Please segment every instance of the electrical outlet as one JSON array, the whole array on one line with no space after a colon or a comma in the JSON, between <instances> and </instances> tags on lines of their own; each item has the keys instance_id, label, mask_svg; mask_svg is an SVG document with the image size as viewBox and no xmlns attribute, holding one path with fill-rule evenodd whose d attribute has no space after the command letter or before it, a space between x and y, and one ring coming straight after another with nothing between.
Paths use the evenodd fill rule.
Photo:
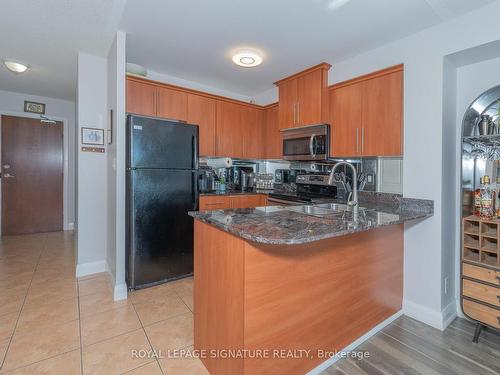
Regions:
<instances>
[{"instance_id":1,"label":"electrical outlet","mask_svg":"<svg viewBox=\"0 0 500 375\"><path fill-rule=\"evenodd\" d=\"M444 293L447 294L448 294L448 277L445 277L444 280Z\"/></svg>"}]
</instances>

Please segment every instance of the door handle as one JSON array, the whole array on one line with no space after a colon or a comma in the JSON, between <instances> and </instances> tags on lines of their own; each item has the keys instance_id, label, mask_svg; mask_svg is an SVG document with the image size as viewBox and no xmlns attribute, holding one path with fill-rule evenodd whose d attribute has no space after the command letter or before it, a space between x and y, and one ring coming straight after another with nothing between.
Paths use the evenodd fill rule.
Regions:
<instances>
[{"instance_id":1,"label":"door handle","mask_svg":"<svg viewBox=\"0 0 500 375\"><path fill-rule=\"evenodd\" d=\"M356 153L359 153L359 128L356 128Z\"/></svg>"},{"instance_id":2,"label":"door handle","mask_svg":"<svg viewBox=\"0 0 500 375\"><path fill-rule=\"evenodd\" d=\"M364 144L365 134L364 127L362 127L361 130L361 152L364 153Z\"/></svg>"},{"instance_id":3,"label":"door handle","mask_svg":"<svg viewBox=\"0 0 500 375\"><path fill-rule=\"evenodd\" d=\"M315 152L314 146L315 134L312 134L310 138L309 147L310 154L313 159L314 159L316 155Z\"/></svg>"}]
</instances>

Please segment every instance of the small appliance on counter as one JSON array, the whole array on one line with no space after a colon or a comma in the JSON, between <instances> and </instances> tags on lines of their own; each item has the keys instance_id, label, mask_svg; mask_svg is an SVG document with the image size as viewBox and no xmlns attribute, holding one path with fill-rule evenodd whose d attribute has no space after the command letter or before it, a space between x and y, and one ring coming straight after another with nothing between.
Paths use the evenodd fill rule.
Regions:
<instances>
[{"instance_id":1,"label":"small appliance on counter","mask_svg":"<svg viewBox=\"0 0 500 375\"><path fill-rule=\"evenodd\" d=\"M215 172L212 168L206 167L201 167L198 179L199 192L202 193L210 193L215 191L215 184L217 177Z\"/></svg>"},{"instance_id":2,"label":"small appliance on counter","mask_svg":"<svg viewBox=\"0 0 500 375\"><path fill-rule=\"evenodd\" d=\"M228 182L231 189L241 191L253 191L255 184L255 175L253 167L247 166L233 166L227 170Z\"/></svg>"}]
</instances>

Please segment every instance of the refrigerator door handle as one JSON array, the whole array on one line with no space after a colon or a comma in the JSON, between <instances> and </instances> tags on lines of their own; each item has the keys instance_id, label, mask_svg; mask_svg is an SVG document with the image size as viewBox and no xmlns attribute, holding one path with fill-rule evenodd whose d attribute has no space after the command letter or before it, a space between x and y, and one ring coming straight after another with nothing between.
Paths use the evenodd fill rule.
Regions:
<instances>
[{"instance_id":1,"label":"refrigerator door handle","mask_svg":"<svg viewBox=\"0 0 500 375\"><path fill-rule=\"evenodd\" d=\"M192 165L193 169L198 169L198 137L196 136L192 136Z\"/></svg>"},{"instance_id":2,"label":"refrigerator door handle","mask_svg":"<svg viewBox=\"0 0 500 375\"><path fill-rule=\"evenodd\" d=\"M199 174L198 176L198 171L193 171L192 174L192 188L193 204L193 208L194 210L198 210L199 197L198 180Z\"/></svg>"}]
</instances>

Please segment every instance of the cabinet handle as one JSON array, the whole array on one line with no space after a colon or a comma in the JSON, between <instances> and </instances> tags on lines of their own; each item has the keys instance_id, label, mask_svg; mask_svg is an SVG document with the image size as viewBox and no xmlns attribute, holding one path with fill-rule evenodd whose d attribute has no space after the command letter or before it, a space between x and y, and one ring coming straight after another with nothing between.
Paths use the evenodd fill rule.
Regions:
<instances>
[{"instance_id":1,"label":"cabinet handle","mask_svg":"<svg viewBox=\"0 0 500 375\"><path fill-rule=\"evenodd\" d=\"M364 141L365 137L364 136L365 132L364 131L364 127L362 127L361 130L361 152L364 153Z\"/></svg>"},{"instance_id":2,"label":"cabinet handle","mask_svg":"<svg viewBox=\"0 0 500 375\"><path fill-rule=\"evenodd\" d=\"M500 284L500 275L497 275L496 278L498 283Z\"/></svg>"},{"instance_id":3,"label":"cabinet handle","mask_svg":"<svg viewBox=\"0 0 500 375\"><path fill-rule=\"evenodd\" d=\"M296 103L293 103L293 125L296 125L297 121L296 120Z\"/></svg>"},{"instance_id":4,"label":"cabinet handle","mask_svg":"<svg viewBox=\"0 0 500 375\"><path fill-rule=\"evenodd\" d=\"M356 153L359 153L359 128L356 128Z\"/></svg>"},{"instance_id":5,"label":"cabinet handle","mask_svg":"<svg viewBox=\"0 0 500 375\"><path fill-rule=\"evenodd\" d=\"M301 123L300 122L300 102L297 102L297 124Z\"/></svg>"}]
</instances>

